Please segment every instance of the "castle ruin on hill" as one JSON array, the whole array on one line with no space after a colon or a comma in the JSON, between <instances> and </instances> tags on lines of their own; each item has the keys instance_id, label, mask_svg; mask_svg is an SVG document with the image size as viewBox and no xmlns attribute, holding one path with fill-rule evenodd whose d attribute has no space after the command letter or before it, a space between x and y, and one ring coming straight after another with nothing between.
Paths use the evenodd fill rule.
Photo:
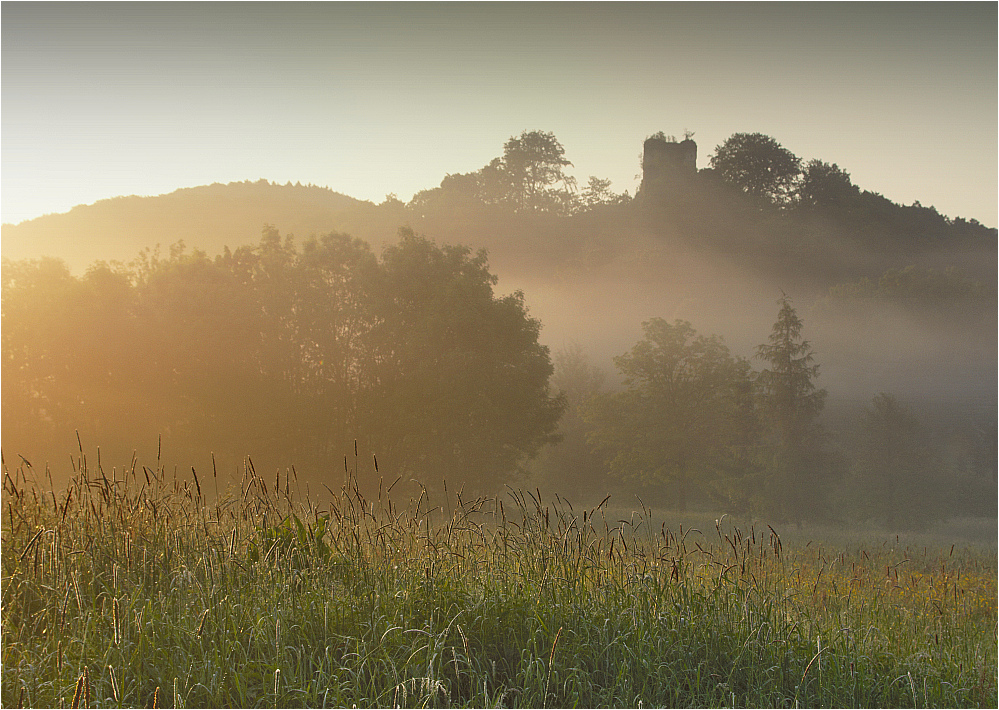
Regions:
<instances>
[{"instance_id":1,"label":"castle ruin on hill","mask_svg":"<svg viewBox=\"0 0 999 710\"><path fill-rule=\"evenodd\" d=\"M646 198L661 197L684 188L696 174L697 144L689 137L679 142L660 133L646 139L643 150L642 169L643 176L637 195Z\"/></svg>"}]
</instances>

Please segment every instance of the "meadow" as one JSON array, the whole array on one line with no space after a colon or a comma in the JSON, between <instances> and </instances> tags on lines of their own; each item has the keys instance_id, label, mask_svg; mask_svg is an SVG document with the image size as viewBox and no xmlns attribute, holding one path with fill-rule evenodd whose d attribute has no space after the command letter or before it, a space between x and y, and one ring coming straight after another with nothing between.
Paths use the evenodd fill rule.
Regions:
<instances>
[{"instance_id":1,"label":"meadow","mask_svg":"<svg viewBox=\"0 0 999 710\"><path fill-rule=\"evenodd\" d=\"M247 459L238 485L220 488L216 471L180 473L133 462L124 471L89 462L80 447L67 488L54 490L51 475L22 464L3 470L2 571L2 706L7 707L298 707L302 706L643 707L997 707L997 564L995 546L966 543L816 538L756 522L706 518L697 526L674 524L638 503L634 511L602 504L576 510L569 501L511 489L499 497L467 499L445 485L397 504L389 481L367 496L356 483L356 461L318 494L299 483L294 469L265 480Z\"/></svg>"}]
</instances>

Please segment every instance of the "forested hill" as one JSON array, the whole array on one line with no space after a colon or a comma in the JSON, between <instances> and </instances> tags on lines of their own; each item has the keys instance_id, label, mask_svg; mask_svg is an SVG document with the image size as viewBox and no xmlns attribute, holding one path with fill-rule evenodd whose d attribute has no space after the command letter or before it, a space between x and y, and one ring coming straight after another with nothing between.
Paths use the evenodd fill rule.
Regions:
<instances>
[{"instance_id":1,"label":"forested hill","mask_svg":"<svg viewBox=\"0 0 999 710\"><path fill-rule=\"evenodd\" d=\"M225 248L258 242L264 224L278 225L282 232L308 235L339 231L364 236L370 234L394 234L399 225L399 216L372 204L318 186L280 185L260 180L183 188L168 194L150 197L130 196L102 200L90 205L80 205L65 213L47 215L15 225L2 225L2 252L4 257L14 259L54 256L64 259L74 271L81 271L96 260L129 262L144 248L167 247L183 240L188 247L202 250L213 256Z\"/></svg>"}]
</instances>

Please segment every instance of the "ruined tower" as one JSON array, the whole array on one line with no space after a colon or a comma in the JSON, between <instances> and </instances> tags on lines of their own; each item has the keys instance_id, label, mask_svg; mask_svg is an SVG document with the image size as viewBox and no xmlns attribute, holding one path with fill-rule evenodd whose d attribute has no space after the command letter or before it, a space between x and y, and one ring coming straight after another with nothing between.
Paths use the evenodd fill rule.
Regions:
<instances>
[{"instance_id":1,"label":"ruined tower","mask_svg":"<svg viewBox=\"0 0 999 710\"><path fill-rule=\"evenodd\" d=\"M690 137L680 142L660 134L645 139L642 164L643 178L637 194L646 199L660 198L685 188L696 174L697 145Z\"/></svg>"}]
</instances>

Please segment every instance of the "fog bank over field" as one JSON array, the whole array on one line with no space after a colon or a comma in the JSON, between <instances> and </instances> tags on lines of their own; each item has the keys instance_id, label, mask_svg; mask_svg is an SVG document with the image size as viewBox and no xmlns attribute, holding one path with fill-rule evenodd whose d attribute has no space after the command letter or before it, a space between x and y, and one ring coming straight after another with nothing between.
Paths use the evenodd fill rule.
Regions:
<instances>
[{"instance_id":1,"label":"fog bank over field","mask_svg":"<svg viewBox=\"0 0 999 710\"><path fill-rule=\"evenodd\" d=\"M949 317L873 300L853 306L845 312L829 302L828 293L804 286L785 288L771 279L716 257L688 254L675 260L675 272L653 279L593 271L568 279L549 281L534 276L517 280L500 277L500 288L523 288L532 314L543 322L542 340L554 350L572 344L582 345L595 361L612 370L611 358L624 352L641 336L641 323L653 317L689 321L702 333L721 335L733 351L750 359L772 325L777 301L784 292L796 302L807 326L807 339L813 344L821 369L821 383L835 399L864 401L881 391L891 391L915 400L935 400L950 404L968 402L980 407L996 401L996 331L986 314L963 313Z\"/></svg>"}]
</instances>

